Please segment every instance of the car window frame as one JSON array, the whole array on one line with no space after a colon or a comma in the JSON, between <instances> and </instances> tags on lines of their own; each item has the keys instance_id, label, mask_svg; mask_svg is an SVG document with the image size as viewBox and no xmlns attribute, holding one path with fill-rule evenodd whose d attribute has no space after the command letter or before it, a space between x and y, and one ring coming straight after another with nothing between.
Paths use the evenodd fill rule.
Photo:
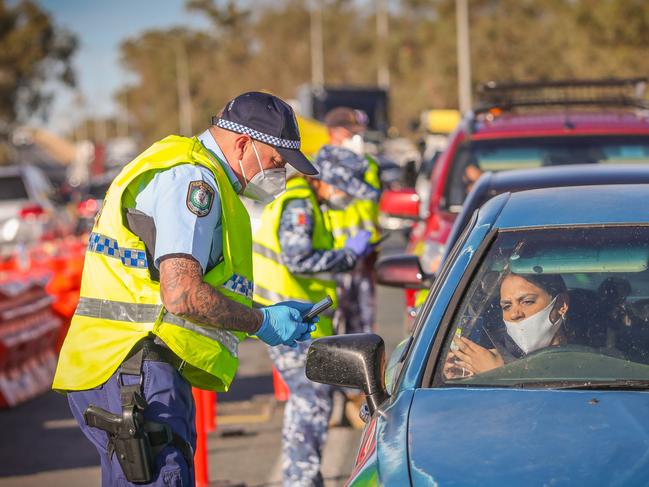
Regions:
<instances>
[{"instance_id":1,"label":"car window frame","mask_svg":"<svg viewBox=\"0 0 649 487\"><path fill-rule=\"evenodd\" d=\"M441 268L429 290L429 294L421 308L420 312L415 319L412 332L408 338L408 342L405 347L399 360L402 364L398 373L394 379L394 385L392 389L396 397L400 389L414 349L414 344L419 338L422 332L426 318L421 318L428 314L437 295L452 266L450 263L454 262L461 249L463 248L478 220L479 214L479 208L473 214L468 223L458 238L455 245L451 248L448 256L444 257ZM421 387L420 381L416 387Z\"/></svg>"},{"instance_id":2,"label":"car window frame","mask_svg":"<svg viewBox=\"0 0 649 487\"><path fill-rule=\"evenodd\" d=\"M649 227L649 222L633 222L619 223L598 223L559 225L525 226L513 228L494 228L487 234L468 265L450 300L436 333L426 361L426 365L420 387L429 389L457 387L464 388L494 388L517 389L516 387L508 387L495 385L459 384L444 382L441 376L441 371L439 355L452 329L463 298L492 246L497 238L502 233L521 233L531 231L556 230L574 230L587 228L618 227ZM556 388L560 383L550 382L545 389ZM435 360L430 359L435 356Z\"/></svg>"}]
</instances>

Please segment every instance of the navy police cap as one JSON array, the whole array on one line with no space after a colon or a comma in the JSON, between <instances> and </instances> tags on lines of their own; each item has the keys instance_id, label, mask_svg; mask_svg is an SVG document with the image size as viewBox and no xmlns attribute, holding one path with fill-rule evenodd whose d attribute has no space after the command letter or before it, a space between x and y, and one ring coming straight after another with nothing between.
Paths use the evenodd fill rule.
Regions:
<instances>
[{"instance_id":1,"label":"navy police cap","mask_svg":"<svg viewBox=\"0 0 649 487\"><path fill-rule=\"evenodd\" d=\"M212 124L231 131L247 135L254 139L274 147L286 162L302 173L308 175L315 175L319 172L300 151L301 144L299 130L293 109L285 102L279 98L270 94L259 92L247 92L236 97L226 105L220 117L212 117Z\"/></svg>"}]
</instances>

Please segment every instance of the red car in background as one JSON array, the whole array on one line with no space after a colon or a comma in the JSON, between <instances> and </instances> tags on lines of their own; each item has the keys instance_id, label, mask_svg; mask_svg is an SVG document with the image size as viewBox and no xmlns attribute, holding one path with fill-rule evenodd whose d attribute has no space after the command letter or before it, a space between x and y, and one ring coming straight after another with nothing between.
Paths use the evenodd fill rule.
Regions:
<instances>
[{"instance_id":1,"label":"red car in background","mask_svg":"<svg viewBox=\"0 0 649 487\"><path fill-rule=\"evenodd\" d=\"M419 256L424 272L434 274L445 251L445 244L452 226L472 185L483 172L572 164L649 164L649 103L643 97L647 78L585 81L560 81L544 83L487 84L481 87L482 106L463 119L450 138L448 148L438 158L432 171L428 195L419 195L413 190L385 191L381 203L381 210L386 216L413 219L415 223L410 234L407 252ZM407 307L413 308L415 291L407 290ZM420 200L428 201L427 207L420 207Z\"/></svg>"}]
</instances>

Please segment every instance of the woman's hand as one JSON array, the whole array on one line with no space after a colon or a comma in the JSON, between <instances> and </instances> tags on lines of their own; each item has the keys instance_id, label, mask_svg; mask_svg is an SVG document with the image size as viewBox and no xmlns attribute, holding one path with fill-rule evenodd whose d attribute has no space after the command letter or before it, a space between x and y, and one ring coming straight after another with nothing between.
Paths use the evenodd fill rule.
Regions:
<instances>
[{"instance_id":1,"label":"woman's hand","mask_svg":"<svg viewBox=\"0 0 649 487\"><path fill-rule=\"evenodd\" d=\"M452 363L455 368L460 368L464 369L468 372L467 376L482 373L499 367L505 364L502 357L496 349L487 349L464 337L454 337L453 341L457 348L455 351L450 351L444 369L447 378L451 378L446 373L447 367L451 373L450 360L453 357Z\"/></svg>"}]
</instances>

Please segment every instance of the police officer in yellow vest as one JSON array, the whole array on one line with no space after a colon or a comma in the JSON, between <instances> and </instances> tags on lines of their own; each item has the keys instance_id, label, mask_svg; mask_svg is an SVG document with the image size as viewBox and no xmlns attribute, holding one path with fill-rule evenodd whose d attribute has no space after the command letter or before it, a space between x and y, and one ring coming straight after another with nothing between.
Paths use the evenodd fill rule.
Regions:
<instances>
[{"instance_id":1,"label":"police officer in yellow vest","mask_svg":"<svg viewBox=\"0 0 649 487\"><path fill-rule=\"evenodd\" d=\"M312 176L318 172L301 153L299 132L292 108L277 97L251 91L231 100L205 133L193 138L170 136L152 145L122 170L110 187L91 234L85 259L80 301L60 355L52 389L68 393L70 407L84 433L100 453L103 485L194 485L193 450L195 446L194 407L190 386L213 390L227 390L237 371L239 340L253 334L270 345L298 346L316 327L301 318L311 305L292 301L253 310L252 239L248 214L240 201L239 194L267 203L285 189L285 164L290 164L298 171Z\"/></svg>"},{"instance_id":2,"label":"police officer in yellow vest","mask_svg":"<svg viewBox=\"0 0 649 487\"><path fill-rule=\"evenodd\" d=\"M368 122L367 116L364 112L346 107L337 107L327 113L324 119L330 138L330 144L323 146L315 157L316 164L327 159L335 164L352 168L355 176L361 179L376 190L371 197L357 198L343 210L330 210L328 214L332 232L335 239L334 245L337 249L344 245L346 239L361 229L371 232L371 244L377 244L381 237L378 224L378 205L381 189L379 169L377 162L364 152L363 136ZM339 273L336 277L339 287L340 309L337 316L346 333L373 332L375 318L375 284L373 276L373 268L377 253L373 252L361 260L351 273Z\"/></svg>"},{"instance_id":3,"label":"police officer in yellow vest","mask_svg":"<svg viewBox=\"0 0 649 487\"><path fill-rule=\"evenodd\" d=\"M333 237L326 223L323 208L344 206L351 198L371 198L376 190L355 177L350 167L330 165L326 160L322 166L318 166L319 174L317 178L289 177L286 191L263 210L260 227L253 236L253 261L255 285L254 300L264 305L286 300L298 300L316 302L329 295L336 302L336 285L330 273L347 271L353 268L359 258L371 249L369 232L361 231L348 240L343 248L334 250ZM310 382L305 375L306 354L310 341L303 341L295 348L280 346L269 349L271 358L290 390L290 396L285 408L282 435L282 465L284 486L322 486L323 481L320 469L322 447L325 441L331 407L331 386ZM320 321L312 337L328 336L334 333L332 320L335 305L320 315Z\"/></svg>"}]
</instances>

